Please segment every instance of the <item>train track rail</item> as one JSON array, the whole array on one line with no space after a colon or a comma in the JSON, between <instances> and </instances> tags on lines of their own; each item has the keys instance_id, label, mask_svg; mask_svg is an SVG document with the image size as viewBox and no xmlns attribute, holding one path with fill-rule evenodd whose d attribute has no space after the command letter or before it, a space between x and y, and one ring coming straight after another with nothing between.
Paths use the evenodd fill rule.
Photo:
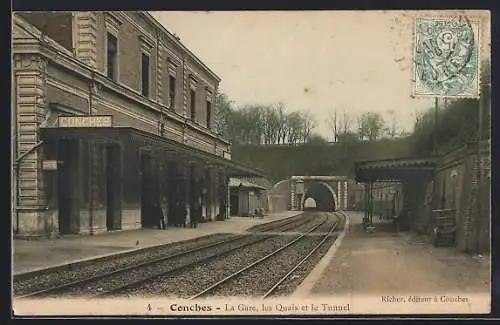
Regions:
<instances>
[{"instance_id":1,"label":"train track rail","mask_svg":"<svg viewBox=\"0 0 500 325\"><path fill-rule=\"evenodd\" d=\"M259 225L249 228L248 231L253 232L268 232L272 231L276 229L281 229L282 232L286 231L307 223L315 219L313 215L308 215L304 216L302 212L300 215L295 216L280 220L261 225Z\"/></svg>"},{"instance_id":2,"label":"train track rail","mask_svg":"<svg viewBox=\"0 0 500 325\"><path fill-rule=\"evenodd\" d=\"M159 278L172 276L179 273L184 270L192 268L204 263L206 263L219 258L219 259L236 252L243 248L248 247L268 241L281 236L279 235L258 236L261 238L257 238L252 235L248 235L249 238L253 238L249 242L239 246L231 248L219 254L214 254L210 256L202 258L172 269L163 271L149 277L136 281L132 281L121 286L118 286L111 290L98 294L93 297L102 298L109 297L114 295L118 295L131 289L137 288L149 282ZM324 222L321 222L314 225L311 230L319 227ZM310 222L314 220L309 220ZM296 235L297 237L301 235Z\"/></svg>"},{"instance_id":3,"label":"train track rail","mask_svg":"<svg viewBox=\"0 0 500 325\"><path fill-rule=\"evenodd\" d=\"M191 300L205 297L210 295L221 287L241 276L246 272L277 256L279 254L288 249L289 249L302 240L308 238L312 238L308 234L314 232L328 221L328 216L322 222L316 225L306 232L281 247L259 259L247 265L219 281L190 297L188 298ZM309 257L315 253L319 247L321 247L335 230L339 224L340 219L338 217L337 220L330 228L326 235L324 235L322 240L303 258L281 278L264 294L263 298L270 296L279 286L282 283L293 274L293 272L309 259Z\"/></svg>"},{"instance_id":4,"label":"train track rail","mask_svg":"<svg viewBox=\"0 0 500 325\"><path fill-rule=\"evenodd\" d=\"M264 299L272 297L279 287L296 272L296 270L300 268L305 263L326 243L329 238L337 229L339 225L342 221L339 219L319 243L304 257L293 267L273 285L261 298ZM342 215L342 219L347 217L342 213L338 213Z\"/></svg>"},{"instance_id":5,"label":"train track rail","mask_svg":"<svg viewBox=\"0 0 500 325\"><path fill-rule=\"evenodd\" d=\"M129 272L134 272L140 269L151 267L155 265L166 264L171 261L185 259L194 254L201 253L204 251L236 243L236 247L231 247L211 255L197 258L192 261L162 272L153 272L146 276L139 277L139 280L129 281L124 284L112 285L106 290L90 293L90 298L103 297L111 296L115 293L134 286L138 286L157 277L170 273L178 272L202 262L210 260L254 244L268 240L277 235L267 235L256 237L252 234L233 237L177 253L150 260L137 264L92 276L53 286L25 294L16 296L17 299L57 297L65 293L70 293L76 288L83 289L80 291L91 291L97 289L95 284L108 279L113 283L113 278L122 276ZM266 230L275 229L283 231L309 223L315 218L304 218L304 220L291 220L287 222L268 226ZM242 243L237 244L238 240Z\"/></svg>"}]
</instances>

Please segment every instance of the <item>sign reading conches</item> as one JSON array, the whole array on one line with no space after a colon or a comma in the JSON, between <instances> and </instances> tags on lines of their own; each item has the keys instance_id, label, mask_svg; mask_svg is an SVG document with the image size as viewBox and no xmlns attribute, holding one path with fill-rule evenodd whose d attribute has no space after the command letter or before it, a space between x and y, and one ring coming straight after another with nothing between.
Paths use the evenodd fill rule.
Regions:
<instances>
[{"instance_id":1,"label":"sign reading conches","mask_svg":"<svg viewBox=\"0 0 500 325\"><path fill-rule=\"evenodd\" d=\"M112 127L112 116L108 115L91 115L87 116L58 116L58 126L61 127Z\"/></svg>"}]
</instances>

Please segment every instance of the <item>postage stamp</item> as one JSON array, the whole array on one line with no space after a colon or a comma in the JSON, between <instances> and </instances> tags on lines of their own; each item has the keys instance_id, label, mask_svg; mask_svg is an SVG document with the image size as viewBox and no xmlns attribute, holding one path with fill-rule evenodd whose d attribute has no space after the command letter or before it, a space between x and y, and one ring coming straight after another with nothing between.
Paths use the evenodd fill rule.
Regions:
<instances>
[{"instance_id":1,"label":"postage stamp","mask_svg":"<svg viewBox=\"0 0 500 325\"><path fill-rule=\"evenodd\" d=\"M476 20L471 20L464 16L428 18L419 17L415 19L414 66L414 83L413 96L454 97L477 98L479 94L480 74L480 65L479 54L480 50L479 41L480 22Z\"/></svg>"},{"instance_id":2,"label":"postage stamp","mask_svg":"<svg viewBox=\"0 0 500 325\"><path fill-rule=\"evenodd\" d=\"M491 177L490 133L491 119L490 13L484 10L451 10L247 11L134 11L14 12L12 21L11 104L11 270L12 317L115 317L214 318L222 316L332 318L342 315L479 315L491 312ZM469 143L476 127L481 137L481 145ZM479 155L477 172L468 171Z\"/></svg>"}]
</instances>

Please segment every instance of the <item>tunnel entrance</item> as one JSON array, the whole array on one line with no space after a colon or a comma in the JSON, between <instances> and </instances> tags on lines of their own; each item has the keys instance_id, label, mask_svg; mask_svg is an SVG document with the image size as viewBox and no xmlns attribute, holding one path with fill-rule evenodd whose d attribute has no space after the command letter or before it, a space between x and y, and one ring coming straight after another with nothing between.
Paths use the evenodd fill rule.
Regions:
<instances>
[{"instance_id":1,"label":"tunnel entrance","mask_svg":"<svg viewBox=\"0 0 500 325\"><path fill-rule=\"evenodd\" d=\"M312 197L308 197L304 202L303 210L316 210L316 204L315 200Z\"/></svg>"},{"instance_id":2,"label":"tunnel entrance","mask_svg":"<svg viewBox=\"0 0 500 325\"><path fill-rule=\"evenodd\" d=\"M310 185L306 191L303 198L302 205L304 210L308 209L312 209L320 211L335 211L336 207L336 203L335 194L329 185L322 182L315 182ZM314 206L310 206L312 202L314 202ZM306 206L306 202L309 204Z\"/></svg>"}]
</instances>

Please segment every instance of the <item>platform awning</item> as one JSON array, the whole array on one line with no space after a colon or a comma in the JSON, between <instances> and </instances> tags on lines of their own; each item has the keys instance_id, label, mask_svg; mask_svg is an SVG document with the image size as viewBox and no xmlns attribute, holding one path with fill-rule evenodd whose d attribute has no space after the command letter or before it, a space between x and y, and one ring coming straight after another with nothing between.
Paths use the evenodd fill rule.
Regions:
<instances>
[{"instance_id":1,"label":"platform awning","mask_svg":"<svg viewBox=\"0 0 500 325\"><path fill-rule=\"evenodd\" d=\"M410 177L420 176L423 177L431 176L435 169L440 156L430 156L432 157L418 158L403 158L369 161L355 162L355 177L357 182L398 182Z\"/></svg>"},{"instance_id":2,"label":"platform awning","mask_svg":"<svg viewBox=\"0 0 500 325\"><path fill-rule=\"evenodd\" d=\"M77 138L102 140L109 139L126 143L127 140L141 141L145 145L153 146L164 150L173 156L185 157L189 159L201 160L206 162L226 168L226 175L230 177L266 177L262 171L226 158L204 151L170 139L131 127L119 127L53 127L41 128L41 139L45 141L51 141L63 138Z\"/></svg>"},{"instance_id":3,"label":"platform awning","mask_svg":"<svg viewBox=\"0 0 500 325\"><path fill-rule=\"evenodd\" d=\"M229 183L229 187L234 188L244 188L262 190L267 190L267 188L265 187L246 180L235 178L230 178Z\"/></svg>"}]
</instances>

